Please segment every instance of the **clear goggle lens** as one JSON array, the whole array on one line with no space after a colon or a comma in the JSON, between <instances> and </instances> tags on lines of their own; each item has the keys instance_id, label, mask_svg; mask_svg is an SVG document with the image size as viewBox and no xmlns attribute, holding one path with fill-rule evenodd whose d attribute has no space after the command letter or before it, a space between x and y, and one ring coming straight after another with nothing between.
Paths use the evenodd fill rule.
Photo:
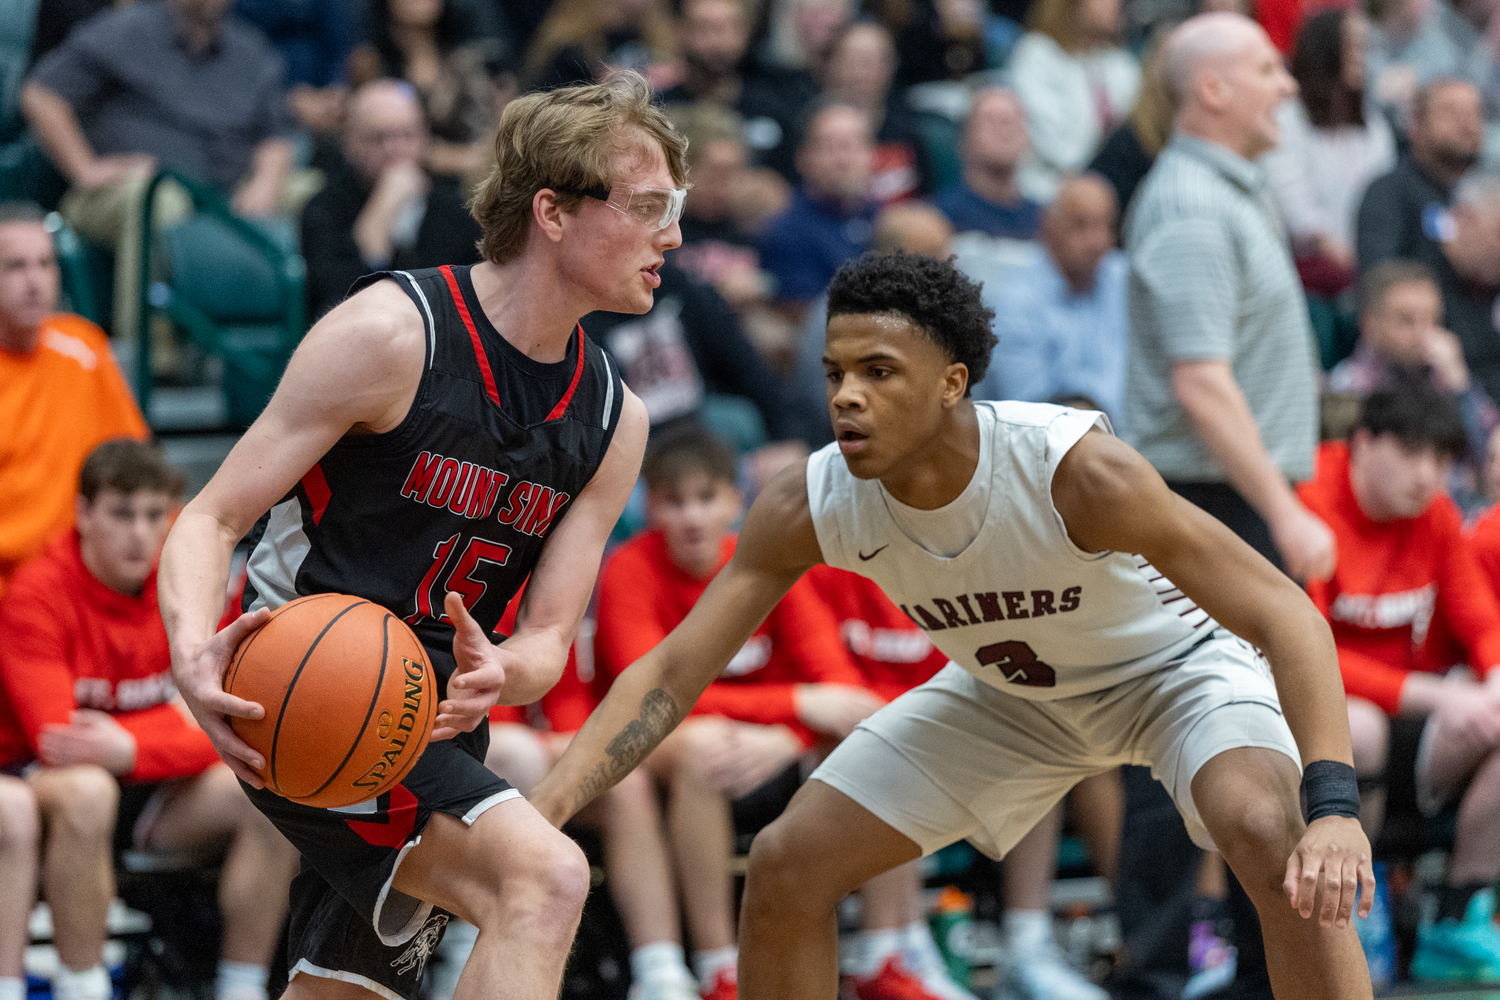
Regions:
<instances>
[{"instance_id":1,"label":"clear goggle lens","mask_svg":"<svg viewBox=\"0 0 1500 1000\"><path fill-rule=\"evenodd\" d=\"M580 191L586 196L606 202L610 207L631 217L651 231L658 231L666 229L681 217L685 202L686 188L656 188L617 183L609 187L599 185Z\"/></svg>"}]
</instances>

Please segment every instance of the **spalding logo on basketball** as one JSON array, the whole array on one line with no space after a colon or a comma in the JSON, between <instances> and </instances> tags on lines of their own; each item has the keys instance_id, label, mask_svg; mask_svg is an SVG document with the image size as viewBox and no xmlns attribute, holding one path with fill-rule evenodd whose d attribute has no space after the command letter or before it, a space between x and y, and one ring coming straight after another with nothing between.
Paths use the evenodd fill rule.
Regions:
<instances>
[{"instance_id":1,"label":"spalding logo on basketball","mask_svg":"<svg viewBox=\"0 0 1500 1000\"><path fill-rule=\"evenodd\" d=\"M242 642L225 673L224 688L231 695L260 703L266 711L262 720L230 719L235 733L264 757L267 766L259 774L269 790L295 802L322 808L345 807L372 799L400 783L426 747L435 715L435 679L424 649L406 623L372 601L341 594L317 594L293 600L274 611L265 625Z\"/></svg>"}]
</instances>

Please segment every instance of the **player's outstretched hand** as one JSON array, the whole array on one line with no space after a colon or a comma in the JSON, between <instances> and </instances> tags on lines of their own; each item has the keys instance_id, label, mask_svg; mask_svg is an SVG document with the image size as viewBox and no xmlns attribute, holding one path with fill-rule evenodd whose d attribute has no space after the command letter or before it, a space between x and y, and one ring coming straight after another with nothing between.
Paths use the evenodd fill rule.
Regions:
<instances>
[{"instance_id":1,"label":"player's outstretched hand","mask_svg":"<svg viewBox=\"0 0 1500 1000\"><path fill-rule=\"evenodd\" d=\"M240 778L258 789L264 785L256 772L265 766L264 759L233 732L228 717L259 719L264 716L264 708L257 703L232 696L223 690L223 679L233 655L244 638L264 625L270 616L269 610L262 608L239 617L205 643L185 651L173 649L173 677L177 690L227 766Z\"/></svg>"},{"instance_id":2,"label":"player's outstretched hand","mask_svg":"<svg viewBox=\"0 0 1500 1000\"><path fill-rule=\"evenodd\" d=\"M455 626L453 646L456 667L448 682L447 698L438 705L432 740L446 739L474 729L488 717L489 709L496 704L505 680L504 652L491 641L485 631L468 612L458 594L450 591L445 595L444 610Z\"/></svg>"},{"instance_id":3,"label":"player's outstretched hand","mask_svg":"<svg viewBox=\"0 0 1500 1000\"><path fill-rule=\"evenodd\" d=\"M1288 861L1284 886L1291 905L1304 918L1312 917L1320 880L1323 890L1321 905L1317 906L1319 924L1324 927L1347 927L1359 893L1358 916L1367 917L1372 906L1376 887L1371 858L1371 847L1357 819L1339 816L1325 816L1310 824Z\"/></svg>"}]
</instances>

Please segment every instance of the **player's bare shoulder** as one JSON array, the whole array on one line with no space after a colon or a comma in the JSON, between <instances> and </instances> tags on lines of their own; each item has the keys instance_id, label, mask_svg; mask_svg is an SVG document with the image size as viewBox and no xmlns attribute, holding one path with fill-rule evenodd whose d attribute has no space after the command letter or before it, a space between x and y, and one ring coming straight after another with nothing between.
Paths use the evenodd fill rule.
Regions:
<instances>
[{"instance_id":1,"label":"player's bare shoulder","mask_svg":"<svg viewBox=\"0 0 1500 1000\"><path fill-rule=\"evenodd\" d=\"M814 526L807 487L807 459L801 459L789 465L774 476L756 497L746 516L737 542L735 560L757 569L774 572L793 571L799 573L823 561Z\"/></svg>"},{"instance_id":2,"label":"player's bare shoulder","mask_svg":"<svg viewBox=\"0 0 1500 1000\"><path fill-rule=\"evenodd\" d=\"M1060 460L1051 483L1052 500L1074 544L1087 551L1137 550L1132 542L1151 526L1154 519L1169 517L1171 494L1158 474L1138 452L1116 437L1095 427L1084 434Z\"/></svg>"},{"instance_id":3,"label":"player's bare shoulder","mask_svg":"<svg viewBox=\"0 0 1500 1000\"><path fill-rule=\"evenodd\" d=\"M377 281L348 298L316 322L296 351L277 395L288 395L287 402L310 401L309 396L317 397L343 411L352 429L377 433L390 430L402 421L414 398L422 377L428 333L424 318L410 298L392 280Z\"/></svg>"}]
</instances>

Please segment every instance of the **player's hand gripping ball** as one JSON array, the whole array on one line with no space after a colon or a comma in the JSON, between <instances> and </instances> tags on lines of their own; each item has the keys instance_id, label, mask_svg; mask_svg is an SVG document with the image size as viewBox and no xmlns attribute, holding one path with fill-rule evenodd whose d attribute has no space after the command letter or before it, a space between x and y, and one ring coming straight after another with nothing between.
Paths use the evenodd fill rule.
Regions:
<instances>
[{"instance_id":1,"label":"player's hand gripping ball","mask_svg":"<svg viewBox=\"0 0 1500 1000\"><path fill-rule=\"evenodd\" d=\"M295 599L274 611L264 626L248 636L236 651L225 674L224 689L232 695L262 704L266 714L260 720L232 718L234 732L262 755L266 763L260 775L267 789L292 801L321 808L345 807L371 799L400 783L426 747L435 716L436 692L433 670L421 644L406 623L375 603L343 594L325 593Z\"/></svg>"}]
</instances>

